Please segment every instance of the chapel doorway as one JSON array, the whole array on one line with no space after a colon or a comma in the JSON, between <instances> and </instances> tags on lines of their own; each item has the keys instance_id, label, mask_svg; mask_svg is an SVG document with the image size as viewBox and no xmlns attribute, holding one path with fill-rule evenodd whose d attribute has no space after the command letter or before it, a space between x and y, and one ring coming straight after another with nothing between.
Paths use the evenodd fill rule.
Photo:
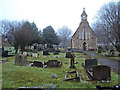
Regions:
<instances>
[{"instance_id":1,"label":"chapel doorway","mask_svg":"<svg viewBox=\"0 0 120 90\"><path fill-rule=\"evenodd\" d=\"M87 45L85 41L83 44L83 50L86 50L86 46L87 48L86 44Z\"/></svg>"}]
</instances>

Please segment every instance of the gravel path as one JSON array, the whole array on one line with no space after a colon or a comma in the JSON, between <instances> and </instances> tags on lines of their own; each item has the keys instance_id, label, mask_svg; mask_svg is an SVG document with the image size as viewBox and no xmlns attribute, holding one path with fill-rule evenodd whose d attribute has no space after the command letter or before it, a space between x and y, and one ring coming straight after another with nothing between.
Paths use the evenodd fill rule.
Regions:
<instances>
[{"instance_id":1,"label":"gravel path","mask_svg":"<svg viewBox=\"0 0 120 90\"><path fill-rule=\"evenodd\" d=\"M113 70L120 74L120 61L111 60L110 58L110 60L105 58L105 57L97 55L97 54L90 52L83 52L86 54L91 56L91 58L95 58L98 59L98 60L102 65L106 65L112 68L112 70Z\"/></svg>"}]
</instances>

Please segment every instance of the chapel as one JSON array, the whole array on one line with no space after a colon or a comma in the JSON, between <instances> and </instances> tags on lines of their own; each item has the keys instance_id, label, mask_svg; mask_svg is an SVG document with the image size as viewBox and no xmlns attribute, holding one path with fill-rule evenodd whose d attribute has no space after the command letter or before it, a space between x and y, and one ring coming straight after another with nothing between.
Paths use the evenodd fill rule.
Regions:
<instances>
[{"instance_id":1,"label":"chapel","mask_svg":"<svg viewBox=\"0 0 120 90\"><path fill-rule=\"evenodd\" d=\"M89 22L87 20L88 15L86 14L85 9L84 7L83 10L83 11L81 15L81 21L79 25L79 26L74 34L73 33L72 40L72 48L80 49L85 50L93 50L97 49L97 38L94 32L90 26L89 27Z\"/></svg>"}]
</instances>

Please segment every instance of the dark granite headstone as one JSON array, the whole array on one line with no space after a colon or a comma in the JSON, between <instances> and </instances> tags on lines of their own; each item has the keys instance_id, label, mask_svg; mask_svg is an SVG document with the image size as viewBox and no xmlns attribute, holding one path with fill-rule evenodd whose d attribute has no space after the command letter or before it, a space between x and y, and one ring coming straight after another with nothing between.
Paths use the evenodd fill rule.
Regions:
<instances>
[{"instance_id":1,"label":"dark granite headstone","mask_svg":"<svg viewBox=\"0 0 120 90\"><path fill-rule=\"evenodd\" d=\"M8 57L8 51L3 51L2 49L2 57Z\"/></svg>"},{"instance_id":2,"label":"dark granite headstone","mask_svg":"<svg viewBox=\"0 0 120 90\"><path fill-rule=\"evenodd\" d=\"M31 66L43 67L43 63L38 61L34 61L32 65Z\"/></svg>"},{"instance_id":3,"label":"dark granite headstone","mask_svg":"<svg viewBox=\"0 0 120 90\"><path fill-rule=\"evenodd\" d=\"M101 66L94 66L93 69L93 80L99 80L97 81L106 80L104 81L108 80L111 80L111 68L107 66L103 65L99 65Z\"/></svg>"},{"instance_id":4,"label":"dark granite headstone","mask_svg":"<svg viewBox=\"0 0 120 90\"><path fill-rule=\"evenodd\" d=\"M98 48L98 53L101 53L102 51L102 47L100 45Z\"/></svg>"},{"instance_id":5,"label":"dark granite headstone","mask_svg":"<svg viewBox=\"0 0 120 90\"><path fill-rule=\"evenodd\" d=\"M66 58L71 58L71 52L67 52L66 54Z\"/></svg>"},{"instance_id":6,"label":"dark granite headstone","mask_svg":"<svg viewBox=\"0 0 120 90\"><path fill-rule=\"evenodd\" d=\"M60 62L57 60L48 60L50 61L46 62L47 67L60 67L62 64L62 62Z\"/></svg>"},{"instance_id":7,"label":"dark granite headstone","mask_svg":"<svg viewBox=\"0 0 120 90\"><path fill-rule=\"evenodd\" d=\"M86 59L85 62L85 68L88 70L92 69L93 67L94 66L98 64L98 60L96 59Z\"/></svg>"},{"instance_id":8,"label":"dark granite headstone","mask_svg":"<svg viewBox=\"0 0 120 90\"><path fill-rule=\"evenodd\" d=\"M43 51L43 55L50 55L49 52L50 51Z\"/></svg>"}]
</instances>

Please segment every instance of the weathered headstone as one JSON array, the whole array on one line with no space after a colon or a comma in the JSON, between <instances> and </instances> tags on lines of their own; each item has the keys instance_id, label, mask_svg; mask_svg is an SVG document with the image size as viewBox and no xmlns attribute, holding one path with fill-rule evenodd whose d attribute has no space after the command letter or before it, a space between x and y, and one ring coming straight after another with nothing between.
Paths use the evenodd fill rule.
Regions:
<instances>
[{"instance_id":1,"label":"weathered headstone","mask_svg":"<svg viewBox=\"0 0 120 90\"><path fill-rule=\"evenodd\" d=\"M27 56L23 54L17 54L15 57L15 65L27 65L28 63Z\"/></svg>"},{"instance_id":2,"label":"weathered headstone","mask_svg":"<svg viewBox=\"0 0 120 90\"><path fill-rule=\"evenodd\" d=\"M31 66L43 67L43 63L38 61L34 61L32 65Z\"/></svg>"},{"instance_id":3,"label":"weathered headstone","mask_svg":"<svg viewBox=\"0 0 120 90\"><path fill-rule=\"evenodd\" d=\"M47 51L43 51L43 55L50 55L49 52L50 51L45 50Z\"/></svg>"},{"instance_id":4,"label":"weathered headstone","mask_svg":"<svg viewBox=\"0 0 120 90\"><path fill-rule=\"evenodd\" d=\"M67 52L66 54L66 58L71 58L71 52Z\"/></svg>"},{"instance_id":5,"label":"weathered headstone","mask_svg":"<svg viewBox=\"0 0 120 90\"><path fill-rule=\"evenodd\" d=\"M94 65L95 67L98 63L98 60L96 59L86 59L85 62L85 69L89 70L93 68Z\"/></svg>"},{"instance_id":6,"label":"weathered headstone","mask_svg":"<svg viewBox=\"0 0 120 90\"><path fill-rule=\"evenodd\" d=\"M70 68L75 68L74 63L74 57L75 57L72 53L71 55L71 63Z\"/></svg>"},{"instance_id":7,"label":"weathered headstone","mask_svg":"<svg viewBox=\"0 0 120 90\"><path fill-rule=\"evenodd\" d=\"M57 60L48 60L50 61L46 62L47 67L60 67L62 64L62 62L60 62Z\"/></svg>"},{"instance_id":8,"label":"weathered headstone","mask_svg":"<svg viewBox=\"0 0 120 90\"><path fill-rule=\"evenodd\" d=\"M77 50L78 49L74 48L73 47L72 52L77 52Z\"/></svg>"},{"instance_id":9,"label":"weathered headstone","mask_svg":"<svg viewBox=\"0 0 120 90\"><path fill-rule=\"evenodd\" d=\"M99 80L97 81L105 80L105 81L109 80L110 82L111 78L111 68L109 66L101 65L99 66L94 66L93 69L93 80Z\"/></svg>"}]
</instances>

